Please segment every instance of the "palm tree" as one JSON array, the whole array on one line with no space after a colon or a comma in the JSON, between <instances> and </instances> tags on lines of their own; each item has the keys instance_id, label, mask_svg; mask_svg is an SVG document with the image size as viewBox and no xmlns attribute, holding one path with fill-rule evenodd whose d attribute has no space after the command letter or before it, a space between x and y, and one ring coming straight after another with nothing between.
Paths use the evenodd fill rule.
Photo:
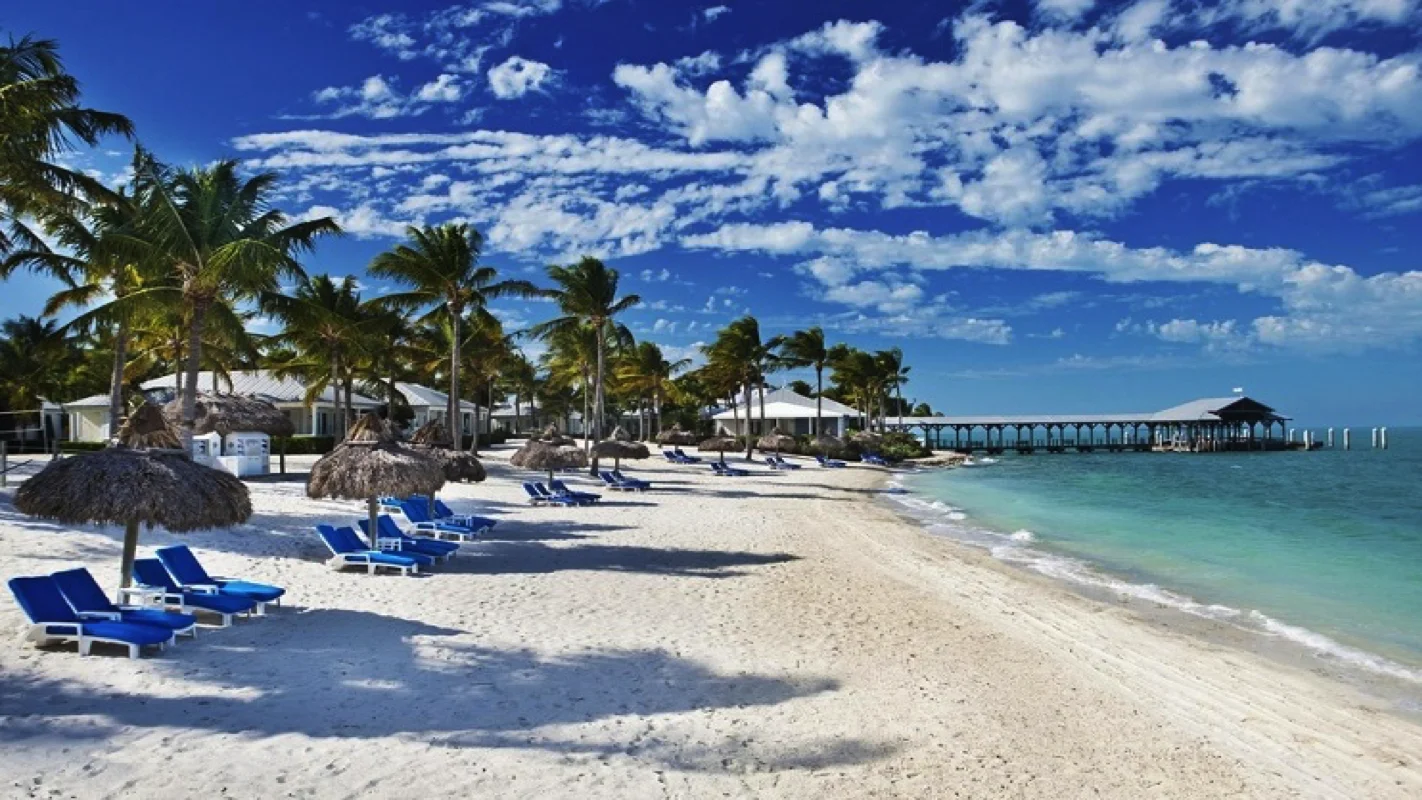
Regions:
<instances>
[{"instance_id":1,"label":"palm tree","mask_svg":"<svg viewBox=\"0 0 1422 800\"><path fill-rule=\"evenodd\" d=\"M593 438L600 440L605 416L605 363L609 340L623 347L631 345L631 332L615 318L642 301L636 294L618 297L619 272L603 264L600 260L585 256L576 264L569 266L550 265L546 271L557 287L545 293L558 304L562 316L530 328L530 334L541 338L560 330L577 327L588 328L595 332L597 357L594 375L594 415ZM591 469L596 470L597 460L594 456Z\"/></svg>"},{"instance_id":2,"label":"palm tree","mask_svg":"<svg viewBox=\"0 0 1422 800\"><path fill-rule=\"evenodd\" d=\"M887 350L882 350L875 353L875 360L885 395L891 390L896 393L899 421L901 426L903 414L902 387L909 382L909 373L912 368L903 364L903 351L897 347ZM886 419L881 406L881 427L886 425Z\"/></svg>"},{"instance_id":3,"label":"palm tree","mask_svg":"<svg viewBox=\"0 0 1422 800\"><path fill-rule=\"evenodd\" d=\"M466 225L450 223L438 226L407 227L407 242L377 256L367 268L372 275L391 278L409 289L385 296L384 302L392 306L411 310L431 307L421 321L446 320L450 326L448 418L456 449L462 449L458 428L461 417L459 410L462 358L463 326L467 313L485 310L488 300L508 296L535 297L540 291L527 281L495 281L499 274L495 268L479 264L483 241L482 234ZM475 444L477 450L477 426Z\"/></svg>"},{"instance_id":4,"label":"palm tree","mask_svg":"<svg viewBox=\"0 0 1422 800\"><path fill-rule=\"evenodd\" d=\"M520 433L522 421L522 399L526 397L532 401L535 397L539 382L536 367L521 350L514 349L505 363L502 375L506 389L513 394L515 411L513 429L514 434ZM535 409L534 414L534 427L537 425Z\"/></svg>"},{"instance_id":5,"label":"palm tree","mask_svg":"<svg viewBox=\"0 0 1422 800\"><path fill-rule=\"evenodd\" d=\"M816 376L816 418L814 432L817 436L822 433L822 410L823 372L829 361L829 354L823 329L817 326L805 330L797 331L784 339L779 350L779 360L785 366L791 368L814 368Z\"/></svg>"},{"instance_id":6,"label":"palm tree","mask_svg":"<svg viewBox=\"0 0 1422 800\"><path fill-rule=\"evenodd\" d=\"M648 439L661 431L661 406L663 398L676 393L678 389L673 381L674 375L692 364L690 359L680 359L672 363L666 359L661 348L654 343L644 341L628 352L615 373L619 381L640 400L649 400L651 416L656 420L656 430L646 423L640 426L641 438Z\"/></svg>"},{"instance_id":7,"label":"palm tree","mask_svg":"<svg viewBox=\"0 0 1422 800\"><path fill-rule=\"evenodd\" d=\"M370 316L364 313L356 279L352 275L335 282L328 274L302 279L291 294L268 292L262 298L262 309L284 323L283 331L271 338L271 344L290 350L293 357L274 364L278 375L299 375L307 381L308 389L305 401L309 407L329 386L335 408L337 441L343 440L352 421L341 401L341 390L345 387L348 406L350 393L347 382L353 380L352 371L358 360L362 344L363 328Z\"/></svg>"},{"instance_id":8,"label":"palm tree","mask_svg":"<svg viewBox=\"0 0 1422 800\"><path fill-rule=\"evenodd\" d=\"M393 423L400 424L413 418L413 412L397 385L400 380L414 380L415 375L411 365L416 357L414 345L415 330L404 315L395 309L387 308L378 299L366 301L359 311L362 322L361 346L355 356L357 368L366 376L374 397L382 393L386 395L388 418Z\"/></svg>"},{"instance_id":9,"label":"palm tree","mask_svg":"<svg viewBox=\"0 0 1422 800\"><path fill-rule=\"evenodd\" d=\"M870 412L872 408L877 379L877 369L873 356L866 352L844 344L838 344L829 349L828 363L832 370L831 380L847 398L851 399L869 428L872 421Z\"/></svg>"},{"instance_id":10,"label":"palm tree","mask_svg":"<svg viewBox=\"0 0 1422 800\"><path fill-rule=\"evenodd\" d=\"M109 198L112 194L93 178L53 163L56 157L72 149L75 140L92 146L111 133L131 138L134 127L124 116L78 107L80 88L77 80L65 72L55 41L23 37L0 47L0 256L17 247L44 249L43 240L27 226L26 219L69 210L78 197Z\"/></svg>"},{"instance_id":11,"label":"palm tree","mask_svg":"<svg viewBox=\"0 0 1422 800\"><path fill-rule=\"evenodd\" d=\"M276 183L276 173L261 173L243 180L236 161L226 160L206 167L173 170L157 162L150 154L138 155L134 184L140 219L133 232L121 232L112 237L119 246L118 254L148 264L162 264L176 286L160 290L182 303L188 328L186 377L182 389L182 429L185 446L190 446L194 424L198 372L202 365L203 333L213 308L275 291L282 277L300 278L305 274L294 256L311 250L319 236L341 233L339 226L328 216L290 224L285 214L269 205Z\"/></svg>"},{"instance_id":12,"label":"palm tree","mask_svg":"<svg viewBox=\"0 0 1422 800\"><path fill-rule=\"evenodd\" d=\"M570 326L557 328L546 335L548 349L543 359L550 388L575 390L581 395L584 448L589 451L591 444L587 427L591 418L592 383L598 360L598 337L595 330L585 327Z\"/></svg>"},{"instance_id":13,"label":"palm tree","mask_svg":"<svg viewBox=\"0 0 1422 800\"><path fill-rule=\"evenodd\" d=\"M765 373L774 367L774 353L781 343L781 337L776 337L762 341L758 322L753 316L745 316L733 321L719 331L715 340L703 349L710 363L723 365L728 372L736 374L742 385L746 410L747 458L751 458L754 446L754 438L750 429L751 389L753 385L761 385L761 425L765 427L763 382Z\"/></svg>"},{"instance_id":14,"label":"palm tree","mask_svg":"<svg viewBox=\"0 0 1422 800\"><path fill-rule=\"evenodd\" d=\"M74 383L72 373L81 363L81 353L72 341L67 339L55 321L21 316L0 324L0 409L12 411L27 411L40 408L42 400L69 393Z\"/></svg>"}]
</instances>

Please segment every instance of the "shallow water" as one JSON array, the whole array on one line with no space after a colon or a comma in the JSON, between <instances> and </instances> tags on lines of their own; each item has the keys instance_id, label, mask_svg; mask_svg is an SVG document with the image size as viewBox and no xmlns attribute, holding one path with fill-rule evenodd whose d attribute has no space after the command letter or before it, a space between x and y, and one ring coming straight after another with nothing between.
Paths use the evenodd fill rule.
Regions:
<instances>
[{"instance_id":1,"label":"shallow water","mask_svg":"<svg viewBox=\"0 0 1422 800\"><path fill-rule=\"evenodd\" d=\"M1422 685L1422 429L1392 429L1390 450L1327 450L1308 453L1194 454L1081 454L1001 456L994 465L905 475L898 481L909 493L893 496L935 532L987 548L999 558L1065 580L1147 599L1291 640L1319 656Z\"/></svg>"}]
</instances>

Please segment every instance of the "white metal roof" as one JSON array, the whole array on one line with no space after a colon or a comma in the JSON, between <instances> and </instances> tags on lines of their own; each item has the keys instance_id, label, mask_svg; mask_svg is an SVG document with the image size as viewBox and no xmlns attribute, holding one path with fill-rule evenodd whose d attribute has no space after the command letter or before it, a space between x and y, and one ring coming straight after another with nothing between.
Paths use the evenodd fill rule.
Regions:
<instances>
[{"instance_id":1,"label":"white metal roof","mask_svg":"<svg viewBox=\"0 0 1422 800\"><path fill-rule=\"evenodd\" d=\"M302 381L292 378L280 378L268 370L230 372L231 386L219 376L218 391L224 393L246 394L262 397L277 405L304 405L306 386ZM177 384L176 375L167 375L142 383L142 389L173 389ZM378 407L382 402L357 393L352 393L352 407ZM211 391L213 384L212 371L201 371L198 376L197 386L203 391ZM332 405L332 387L327 387L315 401L319 404Z\"/></svg>"},{"instance_id":2,"label":"white metal roof","mask_svg":"<svg viewBox=\"0 0 1422 800\"><path fill-rule=\"evenodd\" d=\"M396 388L405 398L407 403L413 408L425 408L446 409L448 404L448 394L423 385L396 381ZM473 412L477 408L476 404L466 400L460 400L461 411Z\"/></svg>"},{"instance_id":3,"label":"white metal roof","mask_svg":"<svg viewBox=\"0 0 1422 800\"><path fill-rule=\"evenodd\" d=\"M803 396L787 388L782 388L765 394L765 417L777 419L816 419L816 399ZM860 412L848 406L828 398L822 398L822 416L826 418L847 417L858 417ZM744 410L727 409L713 415L714 420L732 420L738 415L744 418ZM760 419L760 399L753 391L750 406L752 419Z\"/></svg>"}]
</instances>

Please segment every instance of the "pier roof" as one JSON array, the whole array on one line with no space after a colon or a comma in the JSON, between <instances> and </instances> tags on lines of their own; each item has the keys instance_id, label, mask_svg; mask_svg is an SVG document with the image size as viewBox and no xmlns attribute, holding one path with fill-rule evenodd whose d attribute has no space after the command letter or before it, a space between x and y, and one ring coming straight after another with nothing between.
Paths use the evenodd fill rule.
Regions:
<instances>
[{"instance_id":1,"label":"pier roof","mask_svg":"<svg viewBox=\"0 0 1422 800\"><path fill-rule=\"evenodd\" d=\"M901 417L890 416L887 421L891 427L961 427L1136 424L1160 424L1206 422L1248 422L1281 421L1289 419L1276 413L1273 408L1243 395L1219 398L1204 398L1181 404L1161 411L1136 413L996 415Z\"/></svg>"}]
</instances>

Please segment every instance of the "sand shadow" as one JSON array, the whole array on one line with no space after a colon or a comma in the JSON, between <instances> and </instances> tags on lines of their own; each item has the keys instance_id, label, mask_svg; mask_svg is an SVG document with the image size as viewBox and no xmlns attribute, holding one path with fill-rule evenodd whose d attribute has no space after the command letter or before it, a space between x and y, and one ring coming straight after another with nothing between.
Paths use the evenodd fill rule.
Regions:
<instances>
[{"instance_id":1,"label":"sand shadow","mask_svg":"<svg viewBox=\"0 0 1422 800\"><path fill-rule=\"evenodd\" d=\"M551 547L534 541L515 543L491 541L478 548L475 557L459 557L441 566L439 571L476 574L543 574L561 571L600 571L633 572L683 577L714 578L737 577L746 574L744 568L777 564L798 560L798 556L785 553L756 553L740 551L659 548L625 545L581 544L562 547Z\"/></svg>"},{"instance_id":2,"label":"sand shadow","mask_svg":"<svg viewBox=\"0 0 1422 800\"><path fill-rule=\"evenodd\" d=\"M10 752L63 749L66 754L134 729L196 730L235 736L298 735L356 741L389 736L415 736L441 748L493 747L594 754L624 753L683 770L726 771L734 761L749 758L787 768L823 768L878 759L893 752L893 747L849 738L823 739L797 745L770 742L747 754L743 740L710 746L616 727L590 737L558 728L624 716L639 716L647 727L659 725L658 714L769 706L839 690L836 680L814 677L775 677L747 671L720 673L696 661L655 649L591 650L553 657L526 650L492 648L459 640L462 631L362 611L313 610L252 621L186 643L141 663L95 655L86 661L98 673L162 670L187 684L181 693L157 695L125 692L11 671L0 676L0 740ZM309 681L288 685L272 677L288 674L299 663ZM80 658L71 652L41 653L38 659ZM261 689L236 695L232 689Z\"/></svg>"}]
</instances>

